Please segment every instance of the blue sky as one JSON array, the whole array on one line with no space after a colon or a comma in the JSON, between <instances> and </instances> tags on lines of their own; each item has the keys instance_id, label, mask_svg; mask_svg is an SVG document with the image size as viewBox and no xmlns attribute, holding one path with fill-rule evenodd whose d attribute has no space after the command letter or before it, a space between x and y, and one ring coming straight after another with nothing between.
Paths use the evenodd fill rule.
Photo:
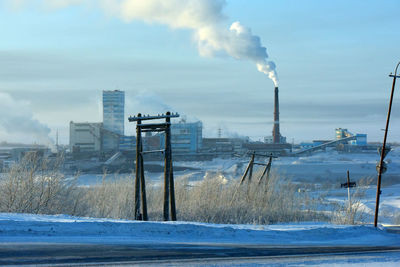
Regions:
<instances>
[{"instance_id":1,"label":"blue sky","mask_svg":"<svg viewBox=\"0 0 400 267\"><path fill-rule=\"evenodd\" d=\"M205 136L216 136L218 126L223 129L222 135L237 133L257 140L272 133L273 83L263 74L258 71L252 61L234 59L227 56L209 58L200 56L193 38L193 32L188 29L172 29L165 25L137 20L126 22L96 6L88 4L74 5L59 9L44 8L39 1L30 1L17 8L10 8L9 1L0 0L0 92L10 95L16 103L31 111L31 117L50 127L52 138L58 128L62 143L68 143L69 121L101 121L101 90L121 89L126 91L126 116L138 113L158 113L167 106L193 120L203 120ZM370 141L382 141L388 101L392 80L388 76L400 59L400 28L400 1L256 1L232 0L226 2L223 12L226 18L223 22L227 29L232 22L237 21L251 29L253 34L258 35L269 56L276 64L280 82L281 132L291 142L309 141L315 139L332 139L336 127L348 128L353 133L368 133ZM393 109L389 141L400 141L400 106L398 92L396 92ZM18 139L29 140L22 134L7 133L0 128L0 138L9 140ZM133 125L127 125L126 134L134 134Z\"/></svg>"}]
</instances>

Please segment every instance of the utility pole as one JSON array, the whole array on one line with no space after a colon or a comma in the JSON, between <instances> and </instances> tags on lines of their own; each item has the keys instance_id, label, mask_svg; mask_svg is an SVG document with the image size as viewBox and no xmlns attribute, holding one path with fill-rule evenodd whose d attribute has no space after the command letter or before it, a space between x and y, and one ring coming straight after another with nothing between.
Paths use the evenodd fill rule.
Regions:
<instances>
[{"instance_id":1,"label":"utility pole","mask_svg":"<svg viewBox=\"0 0 400 267\"><path fill-rule=\"evenodd\" d=\"M129 122L136 122L136 166L135 189L135 220L142 220L147 221L148 219L145 181L144 172L144 154L153 153L162 153L165 155L164 178L164 192L163 215L164 222L170 220L170 216L173 221L176 221L176 212L174 183L171 144L171 118L175 118L179 117L179 113L175 113L166 112L166 114L158 114L157 116L143 115L140 113L136 116L128 118ZM165 135L165 149L148 151L143 151L143 142L142 133L150 133L153 132L163 132ZM143 123L143 121L154 120L158 120L161 119L165 119L165 123Z\"/></svg>"},{"instance_id":2,"label":"utility pole","mask_svg":"<svg viewBox=\"0 0 400 267\"><path fill-rule=\"evenodd\" d=\"M376 199L375 215L374 220L374 226L377 227L378 218L379 206L380 197L381 191L381 183L382 173L384 162L384 158L387 154L386 149L386 144L389 125L391 111L393 99L396 80L396 78L400 77L397 73L398 68L400 64L400 61L396 66L395 71L393 76L392 72L389 76L389 77L393 77L393 81L392 86L390 99L387 117L386 125L385 130L384 139L381 152L381 156L379 165L377 186Z\"/></svg>"}]
</instances>

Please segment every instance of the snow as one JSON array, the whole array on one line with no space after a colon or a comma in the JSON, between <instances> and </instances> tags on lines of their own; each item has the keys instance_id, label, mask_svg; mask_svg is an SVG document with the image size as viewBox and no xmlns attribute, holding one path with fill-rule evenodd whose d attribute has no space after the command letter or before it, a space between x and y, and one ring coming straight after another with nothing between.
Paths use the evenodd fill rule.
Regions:
<instances>
[{"instance_id":1,"label":"snow","mask_svg":"<svg viewBox=\"0 0 400 267\"><path fill-rule=\"evenodd\" d=\"M272 170L283 174L294 181L309 182L344 182L339 179L345 180L347 170L349 170L352 179L355 180L366 177L376 177L376 165L380 158L378 153L340 153L336 151L317 152L311 156L291 157L282 157L274 159L272 165ZM201 180L207 175L218 173L222 174L228 179L237 179L242 175L249 161L249 157L225 159L217 158L209 161L180 161L174 162L174 166L189 167L194 169L182 171L175 171L174 173L176 178L186 178L192 181L197 181ZM392 176L398 176L400 172L400 147L395 147L387 156L384 160L388 162L388 169L385 175ZM104 175L84 174L79 177L78 181L79 185L93 185L101 182ZM159 172L146 172L145 175L148 180L155 182L161 181L163 177L163 173ZM126 174L119 174L115 175L109 175L105 180L113 180L125 177L132 177L132 175ZM148 163L163 165L163 162L155 162ZM396 182L400 183L400 176ZM258 162L264 159L257 159Z\"/></svg>"},{"instance_id":2,"label":"snow","mask_svg":"<svg viewBox=\"0 0 400 267\"><path fill-rule=\"evenodd\" d=\"M291 157L283 157L272 160L272 172L276 172L286 177L291 181L299 185L300 191L306 191L310 194L307 184L313 187L311 194L317 199L322 196L331 201L330 205L347 201L347 189L340 188L340 184L346 182L346 173L349 169L351 181L358 181L362 178L372 178L372 184L362 189L357 187L365 192L365 196L360 199L363 213L363 222L372 222L375 210L376 188L376 180L377 176L376 165L379 160L378 152L368 153L339 153L335 151L317 152L311 156ZM174 172L177 182L181 179L186 179L192 184L207 178L218 176L225 183L230 180L237 179L243 174L248 163L249 157L228 159L214 159L210 161L198 161L174 162L174 166L186 166L194 169ZM400 220L400 147L394 147L384 160L388 162L388 171L383 175L383 179L379 222L387 224L398 224ZM101 183L104 175L95 175L87 174L79 177L78 184L82 186L90 186ZM145 173L147 181L157 185L161 183L164 173ZM128 177L133 180L132 175L124 174L113 174L106 177L106 181L112 181ZM326 203L321 203L319 210L332 211L332 207L326 207ZM353 191L358 189L350 189Z\"/></svg>"},{"instance_id":3,"label":"snow","mask_svg":"<svg viewBox=\"0 0 400 267\"><path fill-rule=\"evenodd\" d=\"M375 229L371 226L349 226L320 223L284 224L274 225L235 225L182 222L148 222L124 220L76 217L65 215L41 215L6 213L0 213L0 242L47 242L80 243L121 244L137 243L141 244L150 243L182 243L199 244L204 243L233 244L260 244L283 245L325 245L400 246L400 239L398 234L389 233L382 228Z\"/></svg>"}]
</instances>

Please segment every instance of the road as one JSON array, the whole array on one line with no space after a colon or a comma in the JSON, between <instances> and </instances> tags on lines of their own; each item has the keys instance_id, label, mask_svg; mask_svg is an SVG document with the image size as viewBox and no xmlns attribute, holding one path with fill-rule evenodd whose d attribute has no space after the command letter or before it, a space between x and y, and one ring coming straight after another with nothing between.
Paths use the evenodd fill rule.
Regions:
<instances>
[{"instance_id":1,"label":"road","mask_svg":"<svg viewBox=\"0 0 400 267\"><path fill-rule=\"evenodd\" d=\"M84 244L24 243L0 243L0 265L26 265L30 264L35 265L73 264L94 265L153 263L161 262L188 261L201 259L205 261L215 259L215 260L228 259L249 259L281 257L285 258L294 256L299 257L305 256L348 255L367 253L400 253L400 247L367 247L345 246L328 247L320 246L276 246L260 245L194 244L142 244L120 245Z\"/></svg>"}]
</instances>

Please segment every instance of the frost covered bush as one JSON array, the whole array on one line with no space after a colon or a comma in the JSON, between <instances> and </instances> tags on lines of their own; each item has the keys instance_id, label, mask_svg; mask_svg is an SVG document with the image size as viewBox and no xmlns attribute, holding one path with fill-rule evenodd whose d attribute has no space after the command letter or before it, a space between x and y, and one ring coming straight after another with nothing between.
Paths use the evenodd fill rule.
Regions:
<instances>
[{"instance_id":1,"label":"frost covered bush","mask_svg":"<svg viewBox=\"0 0 400 267\"><path fill-rule=\"evenodd\" d=\"M317 211L316 200L312 199L308 193L298 191L298 186L276 173L271 173L270 178L259 183L257 178L260 174L255 171L252 182L245 181L241 186L238 180L226 180L222 174L208 175L201 181L193 182L183 179L175 180L175 192L177 215L178 220L216 223L255 224L265 224L281 222L328 220L322 213ZM73 180L67 180L59 170L63 158L51 161L47 159L40 158L35 154L29 154L19 163L14 165L1 181L0 190L0 212L15 212L53 214L67 214L81 216L113 218L134 219L134 175L129 175L124 179L106 179L105 173L101 184L88 187L77 187ZM150 220L162 220L163 200L163 187L158 184L146 183L148 214Z\"/></svg>"},{"instance_id":2,"label":"frost covered bush","mask_svg":"<svg viewBox=\"0 0 400 267\"><path fill-rule=\"evenodd\" d=\"M75 185L74 180L67 181L59 171L63 158L61 157L51 160L41 157L36 153L27 153L19 163L13 165L0 182L0 211L5 212L36 213L55 214L60 213L75 214L80 203L79 201L82 194Z\"/></svg>"},{"instance_id":3,"label":"frost covered bush","mask_svg":"<svg viewBox=\"0 0 400 267\"><path fill-rule=\"evenodd\" d=\"M190 183L186 180L179 180L175 182L175 191L177 214L178 220L219 223L245 223L266 224L278 222L288 222L321 219L321 215L312 211L303 209L305 202L310 200L305 198L303 194L298 194L295 186L285 179L273 174L267 182L263 181L259 184L257 180L239 185L238 181L228 181L218 174L216 176L194 183ZM128 178L110 182L104 182L100 185L89 188L87 192L85 201L88 205L87 216L134 219L134 178ZM146 184L147 194L148 214L150 220L162 220L163 198L163 187L158 185Z\"/></svg>"},{"instance_id":4,"label":"frost covered bush","mask_svg":"<svg viewBox=\"0 0 400 267\"><path fill-rule=\"evenodd\" d=\"M309 220L313 220L314 216L310 213L302 211L302 207L304 200L303 195L298 194L295 186L285 179L273 173L267 181L263 180L260 184L257 179L253 179L250 183L245 181L241 186L237 180L229 182L225 185L225 181L218 176L210 179L206 179L191 187L185 186L177 191L177 202L178 216L184 220L220 223L243 223L266 224L280 222L289 222ZM254 177L258 177L257 173Z\"/></svg>"},{"instance_id":5,"label":"frost covered bush","mask_svg":"<svg viewBox=\"0 0 400 267\"><path fill-rule=\"evenodd\" d=\"M86 188L86 192L84 200L87 206L85 213L86 216L95 217L134 219L134 184L132 178L121 179L106 182L105 179L107 174L103 174L103 179L101 184Z\"/></svg>"}]
</instances>

